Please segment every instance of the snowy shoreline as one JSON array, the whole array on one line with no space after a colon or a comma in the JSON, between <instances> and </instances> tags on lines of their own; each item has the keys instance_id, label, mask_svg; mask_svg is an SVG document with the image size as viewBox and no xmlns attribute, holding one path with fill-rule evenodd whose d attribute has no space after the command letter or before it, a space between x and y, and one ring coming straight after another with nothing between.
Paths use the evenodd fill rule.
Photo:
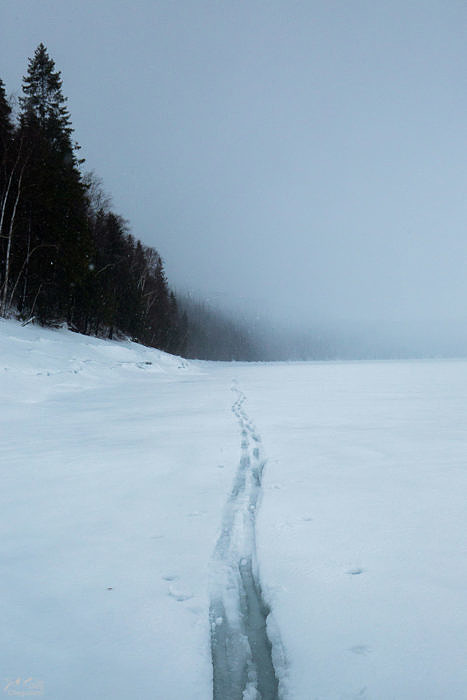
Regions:
<instances>
[{"instance_id":1,"label":"snowy shoreline","mask_svg":"<svg viewBox=\"0 0 467 700\"><path fill-rule=\"evenodd\" d=\"M203 700L213 696L209 609L212 602L212 557L242 454L242 429L251 424L249 456L253 459L253 433L261 436L262 459L268 459L262 477L261 507L256 516L256 554L261 576L261 593L274 615L267 634L280 643L276 648L284 698L293 700L359 698L370 700L464 698L466 684L466 548L467 360L253 364L189 362L143 346L101 340L2 320L0 326L2 517L0 597L3 620L1 648L3 688L13 679L33 679L47 699L153 698ZM248 399L243 426L232 412L232 379Z\"/></svg>"}]
</instances>

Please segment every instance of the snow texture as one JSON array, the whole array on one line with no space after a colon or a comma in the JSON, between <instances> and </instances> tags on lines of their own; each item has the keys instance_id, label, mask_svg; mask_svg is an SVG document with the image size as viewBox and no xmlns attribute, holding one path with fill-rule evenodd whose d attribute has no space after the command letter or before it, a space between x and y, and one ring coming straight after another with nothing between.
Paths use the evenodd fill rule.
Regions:
<instances>
[{"instance_id":1,"label":"snow texture","mask_svg":"<svg viewBox=\"0 0 467 700\"><path fill-rule=\"evenodd\" d=\"M128 342L112 342L0 320L0 461L2 484L0 495L0 679L3 695L42 695L50 700L206 699L210 697L295 700L445 700L464 700L467 686L467 510L465 506L467 481L467 361L242 364L190 362Z\"/></svg>"}]
</instances>

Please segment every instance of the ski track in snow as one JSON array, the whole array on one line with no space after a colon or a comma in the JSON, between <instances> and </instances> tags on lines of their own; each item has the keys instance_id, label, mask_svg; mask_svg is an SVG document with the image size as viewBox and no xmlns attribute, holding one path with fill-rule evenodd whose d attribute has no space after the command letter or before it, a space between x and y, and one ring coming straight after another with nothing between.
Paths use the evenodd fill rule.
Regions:
<instances>
[{"instance_id":1,"label":"ski track in snow","mask_svg":"<svg viewBox=\"0 0 467 700\"><path fill-rule=\"evenodd\" d=\"M234 382L232 388L237 397L232 408L241 429L241 456L231 493L224 510L222 529L213 554L210 614L212 663L213 667L213 700L279 700L279 684L273 664L272 645L268 635L267 622L270 611L263 598L258 573L255 530L256 514L261 494L261 481L265 463L261 450L261 439L243 408L246 398Z\"/></svg>"}]
</instances>

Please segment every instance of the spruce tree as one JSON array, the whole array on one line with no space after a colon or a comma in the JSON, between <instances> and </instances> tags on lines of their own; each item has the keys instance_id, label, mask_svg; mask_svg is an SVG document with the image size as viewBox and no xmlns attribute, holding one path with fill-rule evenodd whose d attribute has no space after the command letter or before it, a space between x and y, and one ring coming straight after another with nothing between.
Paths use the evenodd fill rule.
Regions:
<instances>
[{"instance_id":1,"label":"spruce tree","mask_svg":"<svg viewBox=\"0 0 467 700\"><path fill-rule=\"evenodd\" d=\"M60 71L55 71L55 63L49 56L45 46L41 43L37 48L33 58L29 59L27 75L23 79L23 95L20 99L23 123L30 126L37 125L51 146L53 145L63 152L72 155L73 147L71 140L72 129L70 116L66 106L67 98L63 97L61 75Z\"/></svg>"},{"instance_id":2,"label":"spruce tree","mask_svg":"<svg viewBox=\"0 0 467 700\"><path fill-rule=\"evenodd\" d=\"M62 320L73 322L77 310L77 290L84 282L92 249L87 223L85 187L82 182L71 138L72 130L70 118L62 91L62 79L44 45L40 44L29 61L27 74L23 80L23 96L21 100L20 128L30 159L27 170L27 182L22 210L23 240L17 256L22 271L17 274L28 274L25 283L26 291L19 306L24 313L34 313L41 321ZM24 268L24 259L28 259L27 272Z\"/></svg>"}]
</instances>

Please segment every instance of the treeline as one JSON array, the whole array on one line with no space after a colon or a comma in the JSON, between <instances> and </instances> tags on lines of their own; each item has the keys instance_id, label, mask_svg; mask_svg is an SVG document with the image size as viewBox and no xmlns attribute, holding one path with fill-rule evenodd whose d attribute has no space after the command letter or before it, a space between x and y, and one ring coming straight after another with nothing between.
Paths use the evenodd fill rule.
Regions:
<instances>
[{"instance_id":1,"label":"treeline","mask_svg":"<svg viewBox=\"0 0 467 700\"><path fill-rule=\"evenodd\" d=\"M179 311L176 299L167 282L162 259L156 250L143 244L130 234L126 222L112 211L96 177L82 175L77 145L72 138L73 131L60 76L44 45L40 44L28 65L27 74L24 78L17 117L13 118L11 106L7 100L4 83L0 81L0 316L15 314L26 321L33 318L44 324L68 323L69 327L83 333L111 337L122 334L142 343L176 353L184 354L187 341L187 318Z\"/></svg>"},{"instance_id":2,"label":"treeline","mask_svg":"<svg viewBox=\"0 0 467 700\"><path fill-rule=\"evenodd\" d=\"M183 312L188 324L187 342L184 355L188 358L198 358L206 360L241 361L258 361L263 359L256 335L252 328L251 324L241 320L234 321L230 316L226 316L218 310L199 300L194 299L187 295L180 295L178 299L180 308Z\"/></svg>"}]
</instances>

